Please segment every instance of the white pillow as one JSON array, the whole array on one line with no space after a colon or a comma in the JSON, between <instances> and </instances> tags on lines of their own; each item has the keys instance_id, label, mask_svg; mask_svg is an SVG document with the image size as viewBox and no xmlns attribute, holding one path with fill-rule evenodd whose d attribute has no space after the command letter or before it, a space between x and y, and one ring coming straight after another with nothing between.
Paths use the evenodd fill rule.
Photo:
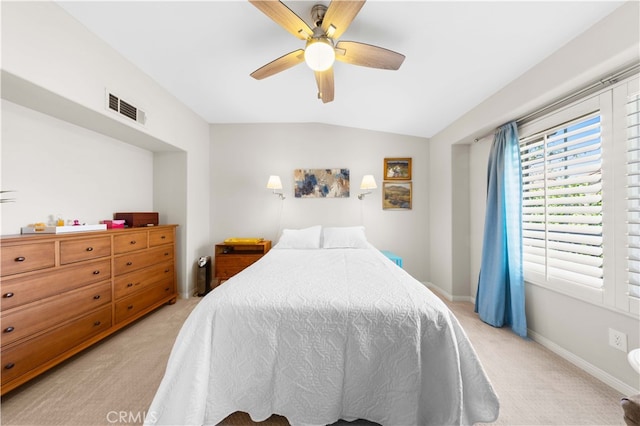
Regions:
<instances>
[{"instance_id":1,"label":"white pillow","mask_svg":"<svg viewBox=\"0 0 640 426\"><path fill-rule=\"evenodd\" d=\"M368 248L369 246L365 234L365 228L362 226L355 226L353 227L327 227L323 228L323 248Z\"/></svg>"},{"instance_id":2,"label":"white pillow","mask_svg":"<svg viewBox=\"0 0 640 426\"><path fill-rule=\"evenodd\" d=\"M278 243L274 248L283 249L315 249L320 248L321 225L318 225L302 229L284 229Z\"/></svg>"}]
</instances>

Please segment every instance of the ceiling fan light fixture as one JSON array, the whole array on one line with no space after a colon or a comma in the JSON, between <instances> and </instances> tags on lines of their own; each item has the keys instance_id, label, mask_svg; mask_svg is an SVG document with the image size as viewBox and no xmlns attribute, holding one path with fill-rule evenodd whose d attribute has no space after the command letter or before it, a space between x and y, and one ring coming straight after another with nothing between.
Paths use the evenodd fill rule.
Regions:
<instances>
[{"instance_id":1,"label":"ceiling fan light fixture","mask_svg":"<svg viewBox=\"0 0 640 426\"><path fill-rule=\"evenodd\" d=\"M330 68L333 64L335 60L335 53L333 45L329 39L325 37L319 37L317 38L313 38L308 41L306 46L304 56L306 64L314 71L324 71Z\"/></svg>"}]
</instances>

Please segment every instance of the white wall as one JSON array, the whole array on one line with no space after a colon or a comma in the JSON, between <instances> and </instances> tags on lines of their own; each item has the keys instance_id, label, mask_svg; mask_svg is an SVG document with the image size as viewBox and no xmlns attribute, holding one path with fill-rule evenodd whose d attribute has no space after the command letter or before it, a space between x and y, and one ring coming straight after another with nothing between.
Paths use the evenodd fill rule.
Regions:
<instances>
[{"instance_id":1,"label":"white wall","mask_svg":"<svg viewBox=\"0 0 640 426\"><path fill-rule=\"evenodd\" d=\"M78 219L81 223L96 224L105 219L112 219L115 211L150 211L153 205L152 193L148 190L153 184L153 154L148 151L4 100L1 104L2 110L2 175L1 180L2 188L17 191L6 196L18 200L13 203L0 204L2 215L0 231L2 235L19 234L21 227L37 222L48 223L50 215L60 214L65 220Z\"/></svg>"},{"instance_id":2,"label":"white wall","mask_svg":"<svg viewBox=\"0 0 640 426\"><path fill-rule=\"evenodd\" d=\"M468 147L468 182L462 182L458 175L466 169L455 161L464 153L457 144L470 144L474 138L481 137L498 126L522 116L626 65L638 61L640 41L639 2L628 2L581 35L462 117L430 140L430 205L431 257L429 282L454 298L473 300L475 296L480 260L484 219L486 188L486 167L491 137ZM628 334L630 348L640 346L640 321L627 314L584 302L527 283L526 292L526 308L530 336L622 392L637 392L639 385L638 376L627 363L626 354L608 346L607 327L615 328ZM469 213L455 208L462 192L469 198ZM463 284L464 274L454 273L459 264L469 269L468 281ZM470 229L467 237L454 229L459 226Z\"/></svg>"},{"instance_id":3,"label":"white wall","mask_svg":"<svg viewBox=\"0 0 640 426\"><path fill-rule=\"evenodd\" d=\"M279 227L298 228L318 224L329 226L365 225L368 238L377 248L391 250L403 257L405 269L421 281L426 279L428 258L428 143L427 139L321 124L255 124L243 125L225 124L211 126L211 186L212 190L211 219L212 238L218 242L230 237L262 237L276 241ZM295 199L293 192L293 170L298 168L348 168L350 172L351 197L343 199ZM412 157L413 210L405 211L382 210L383 159L389 157ZM357 199L361 179L364 174L373 174L379 188L361 201ZM282 202L265 188L268 178L271 174L280 175L287 198ZM282 213L280 226L280 208Z\"/></svg>"},{"instance_id":4,"label":"white wall","mask_svg":"<svg viewBox=\"0 0 640 426\"><path fill-rule=\"evenodd\" d=\"M145 205L152 201L151 209L158 210L162 207L161 216L171 223L178 223L179 291L185 297L194 286L193 268L189 268L199 256L205 254L210 246L208 196L201 196L209 193L209 125L178 101L155 82L83 26L53 2L2 2L2 97L48 114L144 148L153 153L153 182L146 189L151 198L143 197ZM145 128L109 112L105 109L105 92L107 88L145 111L148 119ZM67 207L70 212L82 210L83 199L79 197ZM25 219L41 215L39 208L26 213ZM87 158L94 147L87 142L83 156ZM173 161L154 156L169 151ZM170 180L180 182L180 188L164 184ZM129 210L142 203L128 203ZM111 198L114 212L118 200ZM58 176L49 176L53 182Z\"/></svg>"}]
</instances>

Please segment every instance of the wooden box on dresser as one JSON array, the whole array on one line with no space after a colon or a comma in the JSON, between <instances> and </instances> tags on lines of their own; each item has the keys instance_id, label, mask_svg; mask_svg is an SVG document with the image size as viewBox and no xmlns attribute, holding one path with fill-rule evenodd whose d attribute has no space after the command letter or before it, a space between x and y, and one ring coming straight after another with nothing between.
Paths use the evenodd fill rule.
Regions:
<instances>
[{"instance_id":1,"label":"wooden box on dresser","mask_svg":"<svg viewBox=\"0 0 640 426\"><path fill-rule=\"evenodd\" d=\"M5 236L0 239L1 267L0 271L1 369L1 394L6 393L166 303L174 303L177 297L175 254L175 225L162 225L157 227L117 229L94 232Z\"/></svg>"}]
</instances>

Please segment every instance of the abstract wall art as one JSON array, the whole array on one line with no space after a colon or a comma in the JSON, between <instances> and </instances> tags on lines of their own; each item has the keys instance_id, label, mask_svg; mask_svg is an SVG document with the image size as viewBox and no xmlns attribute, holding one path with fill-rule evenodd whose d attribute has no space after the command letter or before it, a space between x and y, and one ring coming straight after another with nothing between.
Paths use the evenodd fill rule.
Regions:
<instances>
[{"instance_id":1,"label":"abstract wall art","mask_svg":"<svg viewBox=\"0 0 640 426\"><path fill-rule=\"evenodd\" d=\"M328 169L294 169L294 189L296 198L348 198L350 195L350 180L349 169L341 168L332 168Z\"/></svg>"}]
</instances>

